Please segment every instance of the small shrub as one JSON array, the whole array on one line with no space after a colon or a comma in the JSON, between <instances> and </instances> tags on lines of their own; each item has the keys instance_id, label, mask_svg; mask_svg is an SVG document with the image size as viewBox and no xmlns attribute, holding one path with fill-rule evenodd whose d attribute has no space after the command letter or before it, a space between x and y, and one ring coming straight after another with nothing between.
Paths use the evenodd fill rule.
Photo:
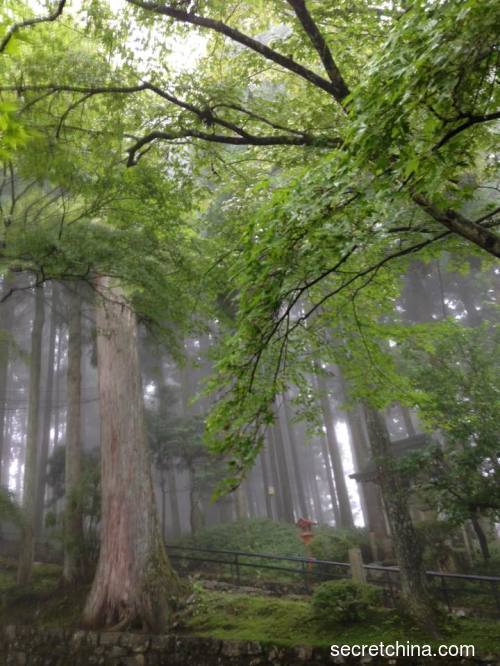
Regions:
<instances>
[{"instance_id":1,"label":"small shrub","mask_svg":"<svg viewBox=\"0 0 500 666\"><path fill-rule=\"evenodd\" d=\"M367 584L362 584L347 580L328 581L317 586L313 594L312 603L313 615L318 622L324 625L342 624L359 622L367 618L371 610L381 604L382 593L377 587Z\"/></svg>"},{"instance_id":2,"label":"small shrub","mask_svg":"<svg viewBox=\"0 0 500 666\"><path fill-rule=\"evenodd\" d=\"M194 534L185 536L175 543L180 546L232 550L256 553L273 554L287 556L305 556L306 552L300 539L298 528L291 524L275 522L267 519L247 519L229 523L223 523L204 528Z\"/></svg>"}]
</instances>

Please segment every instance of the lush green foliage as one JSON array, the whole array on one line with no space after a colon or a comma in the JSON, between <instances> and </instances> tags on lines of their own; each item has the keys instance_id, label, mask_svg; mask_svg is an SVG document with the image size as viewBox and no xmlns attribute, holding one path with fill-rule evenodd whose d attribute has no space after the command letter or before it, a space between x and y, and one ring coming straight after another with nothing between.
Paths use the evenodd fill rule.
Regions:
<instances>
[{"instance_id":1,"label":"lush green foliage","mask_svg":"<svg viewBox=\"0 0 500 666\"><path fill-rule=\"evenodd\" d=\"M360 622L367 619L371 610L381 604L381 590L371 585L356 583L349 580L326 581L316 587L312 599L312 605L314 616L319 623L325 626L333 626L337 624Z\"/></svg>"},{"instance_id":2,"label":"lush green foliage","mask_svg":"<svg viewBox=\"0 0 500 666\"><path fill-rule=\"evenodd\" d=\"M410 379L416 390L415 395L422 419L432 431L439 431L444 443L413 454L409 464L415 475L415 480L429 503L458 524L477 513L487 515L496 520L500 514L500 488L498 484L498 415L500 411L500 366L498 362L498 351L500 339L500 328L486 324L477 328L463 328L456 324L448 326L422 345L414 345L405 351Z\"/></svg>"},{"instance_id":3,"label":"lush green foliage","mask_svg":"<svg viewBox=\"0 0 500 666\"><path fill-rule=\"evenodd\" d=\"M496 133L495 36L499 13L495 3L473 0L403 3L377 10L367 1L337 3L334 9L310 2L310 17L325 41L322 48L286 2L242 2L232 11L229 23L262 38L266 51L225 28L225 2L201 2L179 18L162 9L130 0L119 14L104 3L91 3L59 21L18 32L3 55L2 103L17 103L27 139L11 150L14 170L38 183L3 230L2 265L33 269L39 278L109 274L126 285L137 311L171 334L190 323L195 309L212 313L222 300L230 321L221 317L222 344L212 389L220 400L208 423L214 450L232 455L232 487L254 461L266 426L273 420L273 400L290 385L297 384L304 413L311 415L314 399L307 379L313 355L343 365L356 394L382 405L394 399L390 384L398 376L386 346L395 301L408 260L416 251L430 258L443 252L471 253L471 243L491 249L496 222L484 186L493 181L498 164L491 158ZM197 36L200 55L195 64L173 64L176 40ZM61 187L44 216L24 216L26 208L37 210L43 187ZM28 6L2 15L2 27L31 14ZM315 73L322 62L328 79ZM472 220L486 221L479 230Z\"/></svg>"}]
</instances>

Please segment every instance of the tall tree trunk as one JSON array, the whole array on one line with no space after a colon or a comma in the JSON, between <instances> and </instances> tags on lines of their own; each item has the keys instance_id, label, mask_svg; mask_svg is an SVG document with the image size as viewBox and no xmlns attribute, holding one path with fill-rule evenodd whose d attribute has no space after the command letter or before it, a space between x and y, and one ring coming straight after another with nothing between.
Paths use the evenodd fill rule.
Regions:
<instances>
[{"instance_id":1,"label":"tall tree trunk","mask_svg":"<svg viewBox=\"0 0 500 666\"><path fill-rule=\"evenodd\" d=\"M37 488L35 508L35 534L37 537L41 536L43 529L43 520L45 504L45 500L47 465L50 438L51 420L53 400L53 387L55 352L55 341L57 317L56 304L56 284L52 283L51 313L47 356L46 379L43 389L41 398L44 405L42 418L40 448L38 457Z\"/></svg>"},{"instance_id":2,"label":"tall tree trunk","mask_svg":"<svg viewBox=\"0 0 500 666\"><path fill-rule=\"evenodd\" d=\"M145 432L142 382L139 365L136 316L128 305L120 288L110 286L109 278L101 278L97 284L107 297L98 300L96 316L98 371L101 418L101 473L102 495L101 546L97 570L84 612L84 623L88 626L140 627L157 632L164 631L168 624L172 600L180 594L180 584L169 563L159 528L154 496L149 455Z\"/></svg>"},{"instance_id":3,"label":"tall tree trunk","mask_svg":"<svg viewBox=\"0 0 500 666\"><path fill-rule=\"evenodd\" d=\"M317 477L316 466L316 462L313 448L311 445L309 453L310 457L308 461L310 465L311 472L308 477L307 489L311 499L315 518L319 523L324 523L324 516L323 507L319 491Z\"/></svg>"},{"instance_id":4,"label":"tall tree trunk","mask_svg":"<svg viewBox=\"0 0 500 666\"><path fill-rule=\"evenodd\" d=\"M260 458L262 474L262 478L264 490L264 497L267 517L271 519L278 517L274 515L272 501L272 496L269 491L270 491L270 480L269 471L266 458L267 450L263 448L260 454ZM273 488L275 494L276 490L277 489Z\"/></svg>"},{"instance_id":5,"label":"tall tree trunk","mask_svg":"<svg viewBox=\"0 0 500 666\"><path fill-rule=\"evenodd\" d=\"M376 559L382 559L388 554L387 540L389 536L385 517L385 513L380 488L376 483L368 482L359 485L358 490L360 498L361 506L367 527L373 535L377 543L373 554ZM359 472L370 459L370 451L363 428L364 414L363 409L359 407L354 411L349 411L346 415L351 441L351 445L356 471Z\"/></svg>"},{"instance_id":6,"label":"tall tree trunk","mask_svg":"<svg viewBox=\"0 0 500 666\"><path fill-rule=\"evenodd\" d=\"M320 401L326 432L330 456L331 456L335 485L339 507L340 520L339 527L348 528L352 528L354 524L341 455L339 443L335 432L333 410L332 410L325 379L321 374L316 375L318 387L320 395Z\"/></svg>"},{"instance_id":7,"label":"tall tree trunk","mask_svg":"<svg viewBox=\"0 0 500 666\"><path fill-rule=\"evenodd\" d=\"M236 508L236 515L238 520L243 520L249 518L249 506L248 499L245 486L245 481L238 486L235 492Z\"/></svg>"},{"instance_id":8,"label":"tall tree trunk","mask_svg":"<svg viewBox=\"0 0 500 666\"><path fill-rule=\"evenodd\" d=\"M322 433L319 438L320 442L321 450L329 491L333 515L335 526L339 526L340 522L340 513L334 481L333 470L330 457L328 451L326 436Z\"/></svg>"},{"instance_id":9,"label":"tall tree trunk","mask_svg":"<svg viewBox=\"0 0 500 666\"><path fill-rule=\"evenodd\" d=\"M275 422L268 430L271 447L271 456L273 473L280 495L281 501L280 501L282 513L280 519L290 523L294 523L293 499L285 452L284 444L279 423Z\"/></svg>"},{"instance_id":10,"label":"tall tree trunk","mask_svg":"<svg viewBox=\"0 0 500 666\"><path fill-rule=\"evenodd\" d=\"M42 339L44 319L44 298L42 288L38 287L35 291L35 308L31 339L31 349L28 403L28 414L23 492L23 524L17 576L18 584L25 585L31 580L34 550L34 533L36 486L37 454L39 427L40 388Z\"/></svg>"},{"instance_id":11,"label":"tall tree trunk","mask_svg":"<svg viewBox=\"0 0 500 666\"><path fill-rule=\"evenodd\" d=\"M381 488L393 540L394 548L400 571L401 591L405 606L410 615L420 624L434 632L435 628L433 624L434 610L427 588L423 563L423 549L411 519L409 508L410 487L397 468L396 461L392 455L389 436L384 418L378 411L366 405L364 412L373 456L377 471L378 482Z\"/></svg>"},{"instance_id":12,"label":"tall tree trunk","mask_svg":"<svg viewBox=\"0 0 500 666\"><path fill-rule=\"evenodd\" d=\"M9 340L11 325L12 297L4 303L0 305L1 322L0 337L0 486L6 476L4 468L7 468L6 459L7 457L5 449L6 417L7 412L6 407L9 357L10 340ZM9 291L9 283L7 283L2 290L2 296Z\"/></svg>"},{"instance_id":13,"label":"tall tree trunk","mask_svg":"<svg viewBox=\"0 0 500 666\"><path fill-rule=\"evenodd\" d=\"M60 427L61 405L61 365L63 353L63 329L59 328L57 339L57 346L55 366L55 376L53 396L54 431L53 450L57 448L59 444Z\"/></svg>"},{"instance_id":14,"label":"tall tree trunk","mask_svg":"<svg viewBox=\"0 0 500 666\"><path fill-rule=\"evenodd\" d=\"M65 518L64 523L65 540L63 578L69 583L74 582L83 577L83 560L82 556L83 538L83 521L81 507L81 374L81 352L82 348L81 333L81 297L78 284L70 294L70 310L68 332L67 400L68 405L67 412L65 462Z\"/></svg>"},{"instance_id":15,"label":"tall tree trunk","mask_svg":"<svg viewBox=\"0 0 500 666\"><path fill-rule=\"evenodd\" d=\"M285 428L289 443L293 470L296 482L295 485L300 513L302 517L307 518L309 512L307 506L306 497L304 489L304 472L299 459L298 444L293 421L293 415L288 402L286 395L283 395L283 417L281 421Z\"/></svg>"},{"instance_id":16,"label":"tall tree trunk","mask_svg":"<svg viewBox=\"0 0 500 666\"><path fill-rule=\"evenodd\" d=\"M374 539L379 541L378 545L372 542L373 556L377 559L386 555L386 550L388 533L381 493L379 486L371 483L358 483L358 493L365 524L371 533ZM351 451L356 472L360 472L369 461L372 456L365 432L364 413L362 406L344 412L349 435ZM348 388L340 367L336 367L336 372L341 401L345 403L348 398Z\"/></svg>"}]
</instances>

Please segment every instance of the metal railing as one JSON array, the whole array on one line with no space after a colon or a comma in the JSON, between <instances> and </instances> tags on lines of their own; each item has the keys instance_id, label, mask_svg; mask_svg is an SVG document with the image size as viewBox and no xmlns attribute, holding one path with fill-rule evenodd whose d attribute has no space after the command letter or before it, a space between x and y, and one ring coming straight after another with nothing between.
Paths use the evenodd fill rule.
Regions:
<instances>
[{"instance_id":1,"label":"metal railing","mask_svg":"<svg viewBox=\"0 0 500 666\"><path fill-rule=\"evenodd\" d=\"M296 557L228 550L167 545L169 557L181 572L204 572L216 578L229 580L234 584L241 585L245 583L245 573L252 573L250 583L265 582L268 587L281 587L298 583L302 591L310 593L316 583L327 580L351 578L351 563ZM500 577L427 571L430 592L451 610L462 607L475 610L487 615L500 616ZM388 567L380 565L365 564L364 568L367 582L382 587L385 603L389 606L395 606L400 594L400 575L398 567Z\"/></svg>"}]
</instances>

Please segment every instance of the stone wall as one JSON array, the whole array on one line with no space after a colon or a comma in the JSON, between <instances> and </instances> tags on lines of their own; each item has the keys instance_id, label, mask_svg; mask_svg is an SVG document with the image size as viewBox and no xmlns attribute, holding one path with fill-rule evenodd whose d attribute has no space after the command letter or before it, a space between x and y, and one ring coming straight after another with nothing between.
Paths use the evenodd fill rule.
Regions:
<instances>
[{"instance_id":1,"label":"stone wall","mask_svg":"<svg viewBox=\"0 0 500 666\"><path fill-rule=\"evenodd\" d=\"M185 636L165 635L154 636L134 633L73 631L58 629L46 629L8 626L0 630L0 665L5 666L84 666L91 665L114 666L297 666L347 664L355 664L420 666L423 661L410 659L389 660L380 658L331 658L328 648L313 648L307 647L283 648L245 641L224 641L216 639ZM455 663L494 666L497 662L492 660L446 660L446 664ZM425 659L426 666L437 664L443 666L444 660Z\"/></svg>"}]
</instances>

